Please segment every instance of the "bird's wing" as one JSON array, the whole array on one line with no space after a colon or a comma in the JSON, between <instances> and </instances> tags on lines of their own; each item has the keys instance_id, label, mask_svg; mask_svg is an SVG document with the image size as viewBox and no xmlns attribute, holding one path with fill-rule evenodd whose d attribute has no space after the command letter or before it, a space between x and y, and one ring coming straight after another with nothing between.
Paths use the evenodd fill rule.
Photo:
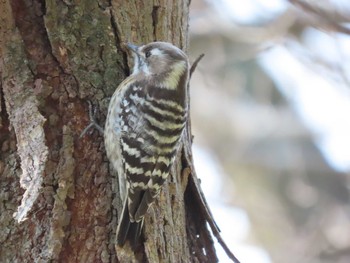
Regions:
<instances>
[{"instance_id":1,"label":"bird's wing","mask_svg":"<svg viewBox=\"0 0 350 263\"><path fill-rule=\"evenodd\" d=\"M122 156L122 163L124 167L124 174L126 177L128 193L126 197L123 218L128 214L130 225L141 222L149 207L154 201L161 187L168 175L172 163L178 147L178 142L182 132L186 118L184 109L176 102L171 100L173 94L159 94L159 88L154 88L144 85L140 87L133 83L125 95L121 105L122 112L121 117L127 128L121 134L120 141Z\"/></svg>"}]
</instances>

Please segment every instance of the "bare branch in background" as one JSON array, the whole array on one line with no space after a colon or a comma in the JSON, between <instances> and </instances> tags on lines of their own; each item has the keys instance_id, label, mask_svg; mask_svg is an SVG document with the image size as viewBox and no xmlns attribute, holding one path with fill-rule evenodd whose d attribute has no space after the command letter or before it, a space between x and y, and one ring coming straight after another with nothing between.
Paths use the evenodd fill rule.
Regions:
<instances>
[{"instance_id":1,"label":"bare branch in background","mask_svg":"<svg viewBox=\"0 0 350 263\"><path fill-rule=\"evenodd\" d=\"M308 14L313 16L318 19L319 24L313 26L320 27L327 30L334 31L350 35L350 29L345 27L337 22L333 14L311 4L307 2L299 0L289 0L290 3L306 12Z\"/></svg>"}]
</instances>

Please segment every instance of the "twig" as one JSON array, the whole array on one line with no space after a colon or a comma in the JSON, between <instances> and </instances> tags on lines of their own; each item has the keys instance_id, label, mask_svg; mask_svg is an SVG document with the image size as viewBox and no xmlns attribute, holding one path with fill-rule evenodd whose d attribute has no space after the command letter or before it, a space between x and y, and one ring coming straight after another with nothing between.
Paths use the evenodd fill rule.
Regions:
<instances>
[{"instance_id":1,"label":"twig","mask_svg":"<svg viewBox=\"0 0 350 263\"><path fill-rule=\"evenodd\" d=\"M200 209L206 221L209 225L212 232L214 236L218 242L224 250L227 255L232 261L236 263L241 263L230 250L220 234L220 230L214 219L200 186L197 176L196 177L193 161L191 147L192 141L192 137L190 129L190 123L188 123L186 130L186 136L188 141L188 145L184 147L184 153L185 167L183 171L183 178L186 182L190 178L189 180L193 183L194 187L193 190L199 203ZM197 66L200 61L204 56L202 53L193 63L190 69L190 79ZM191 174L193 176L188 176Z\"/></svg>"},{"instance_id":2,"label":"twig","mask_svg":"<svg viewBox=\"0 0 350 263\"><path fill-rule=\"evenodd\" d=\"M201 209L203 213L205 218L209 225L213 234L217 240L218 242L224 250L227 255L232 261L236 263L241 263L231 251L221 236L219 227L217 225L210 210L200 186L198 182L198 178L192 174L191 178L193 183L194 183L195 188L197 197L200 202Z\"/></svg>"},{"instance_id":3,"label":"twig","mask_svg":"<svg viewBox=\"0 0 350 263\"><path fill-rule=\"evenodd\" d=\"M201 59L204 57L204 54L201 54L193 63L190 69L190 79L192 75Z\"/></svg>"}]
</instances>

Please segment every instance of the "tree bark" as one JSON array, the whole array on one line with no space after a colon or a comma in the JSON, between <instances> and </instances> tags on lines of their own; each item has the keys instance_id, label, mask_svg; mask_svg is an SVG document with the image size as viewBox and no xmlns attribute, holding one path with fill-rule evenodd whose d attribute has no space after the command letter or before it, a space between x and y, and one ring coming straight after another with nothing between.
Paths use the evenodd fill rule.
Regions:
<instances>
[{"instance_id":1,"label":"tree bark","mask_svg":"<svg viewBox=\"0 0 350 263\"><path fill-rule=\"evenodd\" d=\"M129 248L116 249L114 245L118 214L122 207L119 195L117 175L109 166L104 149L103 136L95 131L79 139L80 132L89 124L87 99L99 108L98 120L103 125L106 115L109 99L118 85L129 73L128 57L123 48L123 43L129 41L140 45L154 41L168 41L187 51L188 42L188 24L189 0L120 1L90 0L80 1L62 0L1 0L0 5L0 212L0 262L217 262L212 239L206 223L207 219L200 208L200 197L196 191L197 181L192 163L190 121L187 126L182 148L156 204L152 206L145 220L142 248L134 254Z\"/></svg>"}]
</instances>

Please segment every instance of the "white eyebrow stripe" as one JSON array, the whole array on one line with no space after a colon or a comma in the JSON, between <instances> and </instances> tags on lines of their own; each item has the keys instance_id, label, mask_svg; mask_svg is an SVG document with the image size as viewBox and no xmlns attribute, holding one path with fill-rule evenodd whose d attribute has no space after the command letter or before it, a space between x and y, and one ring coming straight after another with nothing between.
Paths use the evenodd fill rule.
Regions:
<instances>
[{"instance_id":1,"label":"white eyebrow stripe","mask_svg":"<svg viewBox=\"0 0 350 263\"><path fill-rule=\"evenodd\" d=\"M163 53L160 49L156 48L155 48L151 50L152 55L163 55Z\"/></svg>"}]
</instances>

